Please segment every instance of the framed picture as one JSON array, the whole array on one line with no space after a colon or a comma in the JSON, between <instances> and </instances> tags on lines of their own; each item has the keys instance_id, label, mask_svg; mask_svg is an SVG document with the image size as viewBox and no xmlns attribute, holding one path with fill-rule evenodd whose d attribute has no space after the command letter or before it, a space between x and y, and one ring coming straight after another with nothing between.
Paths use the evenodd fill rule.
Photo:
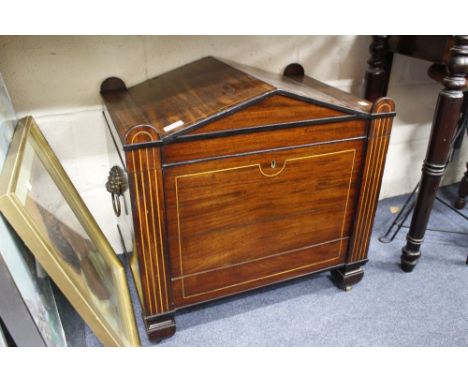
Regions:
<instances>
[{"instance_id":1,"label":"framed picture","mask_svg":"<svg viewBox=\"0 0 468 382\"><path fill-rule=\"evenodd\" d=\"M125 273L123 266L66 174L32 117L28 117L19 121L16 129L0 180L0 210L41 265L103 344L107 346L136 346L140 344Z\"/></svg>"},{"instance_id":2,"label":"framed picture","mask_svg":"<svg viewBox=\"0 0 468 382\"><path fill-rule=\"evenodd\" d=\"M1 215L0 217L0 308L2 322L9 327L9 332L17 346L67 346L66 340L49 278L37 263L32 255ZM0 74L0 169L3 168L4 163L17 121L14 109L5 85Z\"/></svg>"}]
</instances>

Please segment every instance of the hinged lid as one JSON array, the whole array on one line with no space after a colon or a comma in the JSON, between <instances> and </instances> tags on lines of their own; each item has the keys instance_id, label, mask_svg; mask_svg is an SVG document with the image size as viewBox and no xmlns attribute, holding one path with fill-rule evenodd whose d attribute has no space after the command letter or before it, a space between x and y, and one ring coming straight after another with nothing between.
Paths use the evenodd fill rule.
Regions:
<instances>
[{"instance_id":1,"label":"hinged lid","mask_svg":"<svg viewBox=\"0 0 468 382\"><path fill-rule=\"evenodd\" d=\"M110 116L124 145L130 149L132 145L151 144L160 144L176 140L191 139L219 134L233 134L267 126L287 127L327 119L337 120L359 118L367 118L371 116L372 103L322 83L306 76L287 77L268 73L263 71L210 57L206 57L131 87L127 88L123 81L114 77L106 79L101 86L101 93Z\"/></svg>"}]
</instances>

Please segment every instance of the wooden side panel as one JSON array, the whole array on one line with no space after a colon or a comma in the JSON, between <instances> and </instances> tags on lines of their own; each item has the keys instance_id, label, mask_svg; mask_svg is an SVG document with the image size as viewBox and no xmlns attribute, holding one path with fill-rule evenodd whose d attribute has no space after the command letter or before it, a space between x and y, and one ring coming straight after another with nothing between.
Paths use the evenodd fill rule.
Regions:
<instances>
[{"instance_id":1,"label":"wooden side panel","mask_svg":"<svg viewBox=\"0 0 468 382\"><path fill-rule=\"evenodd\" d=\"M331 266L344 262L353 213L355 194L362 157L363 140L278 151L174 167L165 170L169 243L176 306L181 306L251 288L312 271L317 268Z\"/></svg>"},{"instance_id":2,"label":"wooden side panel","mask_svg":"<svg viewBox=\"0 0 468 382\"><path fill-rule=\"evenodd\" d=\"M227 155L234 155L248 152L280 148L290 146L295 146L320 143L348 139L361 138L367 135L367 121L363 120L352 120L352 121L332 123L320 125L290 128L224 137L199 140L186 142L174 143L163 147L164 164L168 164L180 162Z\"/></svg>"},{"instance_id":3,"label":"wooden side panel","mask_svg":"<svg viewBox=\"0 0 468 382\"><path fill-rule=\"evenodd\" d=\"M248 127L262 126L274 124L303 121L347 115L345 113L326 107L320 106L281 95L274 95L246 108L203 126L195 129L188 133L190 135L196 135L202 133L210 133Z\"/></svg>"},{"instance_id":4,"label":"wooden side panel","mask_svg":"<svg viewBox=\"0 0 468 382\"><path fill-rule=\"evenodd\" d=\"M159 149L151 147L126 152L130 190L132 197L132 207L135 236L135 240L141 278L145 316L151 316L167 312L172 310L172 300L170 288L170 280L169 265L165 255L164 244L165 231L164 220L164 193L162 185L162 175ZM145 135L140 132L136 132L134 137L129 137L136 140Z\"/></svg>"},{"instance_id":5,"label":"wooden side panel","mask_svg":"<svg viewBox=\"0 0 468 382\"><path fill-rule=\"evenodd\" d=\"M393 119L393 117L372 120L370 127L366 157L363 172L358 208L354 226L355 227L350 246L350 253L347 262L358 262L366 259L369 245L370 238L378 200L385 164L386 155L388 147ZM392 100L388 98L381 98L375 103L374 108L376 113L394 112L394 104Z\"/></svg>"}]
</instances>

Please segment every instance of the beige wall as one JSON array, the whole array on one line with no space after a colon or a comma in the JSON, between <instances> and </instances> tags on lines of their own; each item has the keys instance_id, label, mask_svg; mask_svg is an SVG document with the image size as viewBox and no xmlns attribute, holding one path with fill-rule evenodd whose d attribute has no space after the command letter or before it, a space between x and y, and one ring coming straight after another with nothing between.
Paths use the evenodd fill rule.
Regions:
<instances>
[{"instance_id":1,"label":"beige wall","mask_svg":"<svg viewBox=\"0 0 468 382\"><path fill-rule=\"evenodd\" d=\"M265 69L274 72L280 72L290 62L300 62L305 68L308 75L361 96L370 40L368 36L136 36L81 36L73 37L52 36L48 37L0 37L0 69L10 92L16 109L20 115L33 114L43 127L92 211L104 227L113 225L107 211L107 195L102 192L102 184L107 174L103 143L99 90L100 82L111 75L121 77L129 86L201 57L212 55ZM394 60L388 95L396 99L397 111L380 198L409 192L417 182L429 135L432 116L440 86L428 79L426 73L429 63L397 55ZM464 163L468 158L466 148L463 157L457 159L445 179L445 183L452 183L461 177Z\"/></svg>"},{"instance_id":2,"label":"beige wall","mask_svg":"<svg viewBox=\"0 0 468 382\"><path fill-rule=\"evenodd\" d=\"M40 37L0 37L0 67L18 112L42 111L49 109L64 109L89 106L100 104L99 89L101 81L112 75L120 77L130 86L161 73L204 56L212 55L230 59L276 72L280 71L288 64L294 61L302 62L308 72L325 81L343 80L359 86L366 66L368 38L349 36L310 37L306 36L149 36L84 36L80 37L56 36Z\"/></svg>"}]
</instances>

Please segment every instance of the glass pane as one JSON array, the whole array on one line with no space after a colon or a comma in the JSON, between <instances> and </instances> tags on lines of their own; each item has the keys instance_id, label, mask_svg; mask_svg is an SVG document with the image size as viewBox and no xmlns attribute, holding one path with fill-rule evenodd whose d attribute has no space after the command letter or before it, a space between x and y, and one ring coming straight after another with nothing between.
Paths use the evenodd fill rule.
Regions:
<instances>
[{"instance_id":1,"label":"glass pane","mask_svg":"<svg viewBox=\"0 0 468 382\"><path fill-rule=\"evenodd\" d=\"M65 335L49 279L44 272L33 256L2 218L0 216L0 236L2 239L2 250L0 254L24 301L45 343L49 346L67 346Z\"/></svg>"},{"instance_id":2,"label":"glass pane","mask_svg":"<svg viewBox=\"0 0 468 382\"><path fill-rule=\"evenodd\" d=\"M10 98L6 86L0 73L0 169L2 168L5 157L7 153L7 150L11 140L16 122L16 115Z\"/></svg>"},{"instance_id":3,"label":"glass pane","mask_svg":"<svg viewBox=\"0 0 468 382\"><path fill-rule=\"evenodd\" d=\"M53 248L57 255L56 259L73 283L86 298L88 302L107 324L116 335L122 336L128 332L123 319L124 315L119 304L118 285L119 281L111 268L88 235L34 150L31 144L27 141L17 184L16 195L23 204L34 223ZM130 342L128 338L124 338L125 344Z\"/></svg>"}]
</instances>

